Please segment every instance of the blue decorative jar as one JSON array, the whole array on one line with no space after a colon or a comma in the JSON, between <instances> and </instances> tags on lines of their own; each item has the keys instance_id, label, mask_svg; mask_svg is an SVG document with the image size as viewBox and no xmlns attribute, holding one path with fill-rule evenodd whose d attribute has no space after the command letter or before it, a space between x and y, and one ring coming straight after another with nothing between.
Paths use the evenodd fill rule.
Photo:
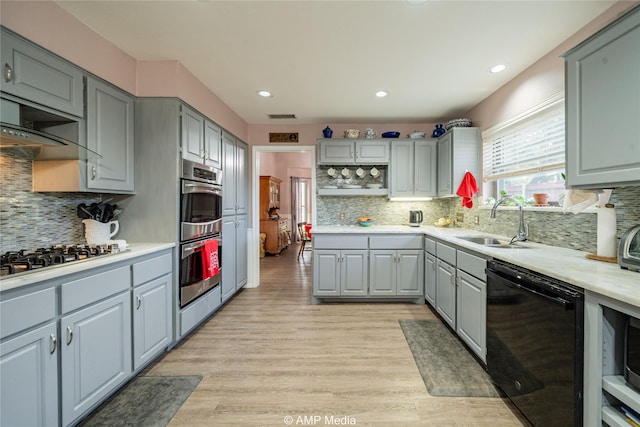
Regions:
<instances>
[{"instance_id":1,"label":"blue decorative jar","mask_svg":"<svg viewBox=\"0 0 640 427\"><path fill-rule=\"evenodd\" d=\"M435 128L432 133L432 137L435 138L437 138L444 134L446 131L443 127L443 125L441 124L436 124Z\"/></svg>"},{"instance_id":2,"label":"blue decorative jar","mask_svg":"<svg viewBox=\"0 0 640 427\"><path fill-rule=\"evenodd\" d=\"M323 130L323 134L324 138L331 138L333 133L333 132L328 126Z\"/></svg>"}]
</instances>

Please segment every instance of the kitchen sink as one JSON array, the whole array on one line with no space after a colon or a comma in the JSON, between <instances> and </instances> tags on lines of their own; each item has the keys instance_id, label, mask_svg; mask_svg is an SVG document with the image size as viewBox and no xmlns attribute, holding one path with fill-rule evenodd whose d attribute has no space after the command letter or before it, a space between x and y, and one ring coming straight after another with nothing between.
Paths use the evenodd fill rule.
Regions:
<instances>
[{"instance_id":1,"label":"kitchen sink","mask_svg":"<svg viewBox=\"0 0 640 427\"><path fill-rule=\"evenodd\" d=\"M485 246L489 247L498 248L508 248L519 249L528 248L528 246L524 246L517 243L511 243L507 240L497 239L492 237L472 236L457 236L457 238Z\"/></svg>"}]
</instances>

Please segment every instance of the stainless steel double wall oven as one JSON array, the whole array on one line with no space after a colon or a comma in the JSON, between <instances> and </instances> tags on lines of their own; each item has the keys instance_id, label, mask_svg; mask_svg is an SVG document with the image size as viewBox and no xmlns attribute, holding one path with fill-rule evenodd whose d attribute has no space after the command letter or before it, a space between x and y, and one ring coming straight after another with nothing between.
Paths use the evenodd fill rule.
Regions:
<instances>
[{"instance_id":1,"label":"stainless steel double wall oven","mask_svg":"<svg viewBox=\"0 0 640 427\"><path fill-rule=\"evenodd\" d=\"M221 284L222 271L221 264L215 275L209 277L205 271L206 267L203 262L203 252L206 247L211 247L210 242L215 240L217 244L217 258L221 263L222 257L222 241L221 237L222 223L222 173L220 169L183 159L180 189L180 257L179 274L180 308L184 307L211 289Z\"/></svg>"}]
</instances>

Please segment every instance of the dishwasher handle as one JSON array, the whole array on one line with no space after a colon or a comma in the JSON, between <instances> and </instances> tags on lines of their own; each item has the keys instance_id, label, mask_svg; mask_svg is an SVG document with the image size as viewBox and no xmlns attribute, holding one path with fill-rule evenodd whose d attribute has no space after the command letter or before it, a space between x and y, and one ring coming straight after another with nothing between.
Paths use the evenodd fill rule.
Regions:
<instances>
[{"instance_id":1,"label":"dishwasher handle","mask_svg":"<svg viewBox=\"0 0 640 427\"><path fill-rule=\"evenodd\" d=\"M548 301L562 306L565 311L570 311L575 309L575 305L574 302L556 295L548 295L539 291L515 282L506 277L505 277L494 271L487 269L487 279L490 280L494 279L500 281L504 285L511 288L516 288L528 293L533 294Z\"/></svg>"}]
</instances>

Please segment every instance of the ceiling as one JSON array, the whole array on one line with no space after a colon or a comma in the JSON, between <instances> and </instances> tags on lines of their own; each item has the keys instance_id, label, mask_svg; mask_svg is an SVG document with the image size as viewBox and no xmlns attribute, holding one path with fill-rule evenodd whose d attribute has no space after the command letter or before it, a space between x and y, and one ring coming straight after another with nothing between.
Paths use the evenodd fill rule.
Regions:
<instances>
[{"instance_id":1,"label":"ceiling","mask_svg":"<svg viewBox=\"0 0 640 427\"><path fill-rule=\"evenodd\" d=\"M428 123L460 116L565 40L613 4L614 0L560 1L404 1L240 1L81 1L57 1L63 8L124 51L139 60L178 60L248 124L291 123ZM488 70L498 62L509 65L505 72L491 75ZM267 114L296 114L296 120L270 119ZM262 89L272 92L272 98L262 98L256 94ZM381 89L389 91L387 98L376 98L374 94Z\"/></svg>"}]
</instances>

